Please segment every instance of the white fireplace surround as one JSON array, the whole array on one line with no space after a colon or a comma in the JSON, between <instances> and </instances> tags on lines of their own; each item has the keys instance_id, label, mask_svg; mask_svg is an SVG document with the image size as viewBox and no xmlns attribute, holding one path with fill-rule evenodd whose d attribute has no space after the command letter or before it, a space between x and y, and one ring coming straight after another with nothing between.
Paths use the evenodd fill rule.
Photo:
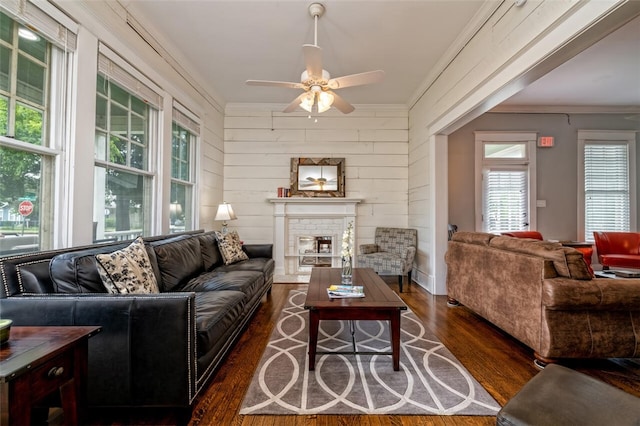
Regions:
<instances>
[{"instance_id":1,"label":"white fireplace surround","mask_svg":"<svg viewBox=\"0 0 640 426\"><path fill-rule=\"evenodd\" d=\"M356 207L363 199L349 198L320 198L285 197L268 199L274 206L274 238L273 257L275 261L274 282L307 282L310 274L310 268L300 268L297 241L298 236L332 236L334 243L332 249L332 266L336 267L340 266L340 255L342 235L349 222L353 222L355 234L357 227L357 216ZM354 241L356 241L356 237L354 233Z\"/></svg>"}]
</instances>

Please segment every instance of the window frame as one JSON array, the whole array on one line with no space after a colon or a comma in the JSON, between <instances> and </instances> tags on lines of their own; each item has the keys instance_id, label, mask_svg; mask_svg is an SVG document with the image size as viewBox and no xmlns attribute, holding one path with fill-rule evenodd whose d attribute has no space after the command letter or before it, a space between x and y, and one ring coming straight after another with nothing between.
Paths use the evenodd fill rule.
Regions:
<instances>
[{"instance_id":1,"label":"window frame","mask_svg":"<svg viewBox=\"0 0 640 426\"><path fill-rule=\"evenodd\" d=\"M184 130L190 135L189 146L189 179L185 180L178 177L173 177L173 149L170 152L170 169L169 176L171 194L171 188L174 184L189 187L190 193L189 206L183 206L185 217L185 224L189 224L189 228L184 230L195 230L197 227L196 203L197 191L197 154L199 146L200 136L200 119L192 113L178 102L174 100L172 112L172 122L171 143L173 148L173 130L175 125ZM169 226L170 232L174 232L171 224L172 204L174 200L169 197ZM188 220L186 217L188 213Z\"/></svg>"},{"instance_id":2,"label":"window frame","mask_svg":"<svg viewBox=\"0 0 640 426\"><path fill-rule=\"evenodd\" d=\"M142 101L147 107L147 132L146 155L144 168L132 167L127 159L126 164L112 163L109 158L98 159L94 144L94 177L98 168L111 169L143 177L144 219L142 223L142 236L152 235L162 226L155 221L159 198L157 190L160 186L158 175L158 157L161 151L161 125L163 117L163 97L161 89L105 45L100 42L98 57L98 67L96 79L100 76L106 81L110 90L113 83L130 96ZM94 180L92 221L99 222L95 231L94 239L103 240L106 221L105 215L99 215L95 210L100 198L104 198L104 190L98 190L98 179ZM97 120L94 126L94 139L98 133L106 131L107 143L112 134L109 115L106 125L106 129L99 128ZM132 233L113 234L119 239L125 239L135 237ZM127 128L128 139L130 139L131 123L128 119ZM111 95L107 94L106 99L110 114L110 106ZM96 86L96 101L104 94L99 94L99 90ZM132 109L130 104L127 111L129 116ZM122 103L118 103L117 107L122 107ZM127 158L131 154L128 149Z\"/></svg>"},{"instance_id":3,"label":"window frame","mask_svg":"<svg viewBox=\"0 0 640 426\"><path fill-rule=\"evenodd\" d=\"M15 150L40 156L40 172L38 202L39 213L38 236L38 249L43 250L56 248L64 242L64 236L59 226L53 225L60 222L66 211L66 201L68 197L64 196L66 177L64 166L67 153L65 149L69 135L69 120L73 107L70 103L70 88L74 80L74 71L71 65L74 61L77 25L56 9L45 3L36 5L30 2L25 2L20 8L16 3L2 3L0 10L12 20L13 41L10 45L3 41L3 45L11 50L11 85L8 92L2 94L8 98L8 112L7 135L0 135L0 147ZM42 105L37 105L30 100L18 96L17 89L18 64L17 59L19 55L44 67L43 100ZM42 111L42 127L40 144L35 144L15 138L15 116L17 103ZM45 61L32 57L28 52L20 50L18 32L20 27L26 27L43 39L46 43Z\"/></svg>"},{"instance_id":4,"label":"window frame","mask_svg":"<svg viewBox=\"0 0 640 426\"><path fill-rule=\"evenodd\" d=\"M629 184L629 221L630 231L635 232L637 229L637 207L636 152L636 131L622 131L578 130L578 141L577 180L578 184L577 193L578 193L577 220L578 227L577 234L583 241L594 242L594 235L586 236L586 199L585 176L585 146L590 143L597 144L627 145L628 149L628 168L629 172L628 176Z\"/></svg>"},{"instance_id":5,"label":"window frame","mask_svg":"<svg viewBox=\"0 0 640 426\"><path fill-rule=\"evenodd\" d=\"M475 140L475 230L479 232L487 232L484 219L484 206L485 198L483 179L486 170L492 167L503 169L511 168L515 169L526 169L528 194L527 198L528 206L528 229L537 229L537 218L536 201L537 195L536 180L536 150L537 132L532 132L474 131ZM484 148L485 144L525 144L525 158L486 158Z\"/></svg>"}]
</instances>

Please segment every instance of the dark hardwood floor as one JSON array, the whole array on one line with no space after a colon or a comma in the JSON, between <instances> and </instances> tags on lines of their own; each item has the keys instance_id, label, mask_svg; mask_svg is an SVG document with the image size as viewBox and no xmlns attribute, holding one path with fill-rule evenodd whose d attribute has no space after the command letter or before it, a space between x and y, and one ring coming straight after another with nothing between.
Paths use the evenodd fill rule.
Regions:
<instances>
[{"instance_id":1,"label":"dark hardwood floor","mask_svg":"<svg viewBox=\"0 0 640 426\"><path fill-rule=\"evenodd\" d=\"M299 284L274 284L271 296L265 299L246 330L206 389L194 403L189 425L232 425L255 426L280 425L495 425L495 417L477 416L369 416L365 415L245 416L237 415L243 398L290 289L306 287ZM529 380L539 371L533 364L532 351L464 307L447 308L445 296L433 296L414 283L405 287L401 296L407 304L500 404L504 405ZM570 361L564 364L640 397L640 359ZM169 425L181 423L180 414L172 410L137 410L92 410L89 419L91 425ZM385 280L397 293L398 289L395 276Z\"/></svg>"}]
</instances>

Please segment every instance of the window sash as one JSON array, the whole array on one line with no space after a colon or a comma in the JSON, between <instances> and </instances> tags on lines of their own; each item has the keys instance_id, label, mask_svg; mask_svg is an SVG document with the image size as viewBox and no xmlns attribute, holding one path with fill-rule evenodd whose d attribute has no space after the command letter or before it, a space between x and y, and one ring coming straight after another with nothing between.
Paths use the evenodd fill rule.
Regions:
<instances>
[{"instance_id":1,"label":"window sash","mask_svg":"<svg viewBox=\"0 0 640 426\"><path fill-rule=\"evenodd\" d=\"M183 125L186 117L190 123L196 124L190 118L176 109L174 103L172 130L171 171L170 228L171 233L194 229L194 195L195 191L194 178L195 149L197 137L189 127Z\"/></svg>"},{"instance_id":2,"label":"window sash","mask_svg":"<svg viewBox=\"0 0 640 426\"><path fill-rule=\"evenodd\" d=\"M21 24L10 16L8 17L13 20L12 27L13 36L11 44L0 40L1 45L10 52L10 65L7 77L9 83L6 91L0 88L0 92L6 107L5 115L7 125L2 127L2 131L18 140L44 146L48 146L50 138L48 133L49 127L48 123L51 95L50 91L56 88L51 88L49 82L54 71L51 64L56 49L47 41L42 39L43 57L39 59L30 54L26 45L22 45L18 32ZM29 126L24 126L24 120L34 122L33 114L40 114L39 127ZM58 90L57 98L65 96L62 90ZM64 69L56 66L55 71L65 73Z\"/></svg>"},{"instance_id":3,"label":"window sash","mask_svg":"<svg viewBox=\"0 0 640 426\"><path fill-rule=\"evenodd\" d=\"M150 235L154 227L152 221L155 199L156 174L153 156L158 144L158 107L163 98L135 76L99 52L99 66L97 79L101 82L104 76L104 85L97 87L96 95L97 103L100 107L96 109L94 176L94 239L99 240L112 238L127 239L139 234Z\"/></svg>"},{"instance_id":4,"label":"window sash","mask_svg":"<svg viewBox=\"0 0 640 426\"><path fill-rule=\"evenodd\" d=\"M71 41L69 32L60 28L58 18L70 25L74 23L48 3L39 0L37 8L29 2L6 1L0 4L2 12L13 21L11 43L2 40L3 47L11 50L10 83L3 91L2 98L7 107L6 124L2 129L6 136L0 134L0 146L4 149L10 149L39 158L40 168L38 172L25 173L25 182L28 177L39 182L35 197L33 214L28 217L31 226L38 226L38 249L51 249L64 244L65 237L59 226L66 210L64 191L66 187L66 177L63 169L65 154L63 150L68 138L68 122L71 105L67 102L68 88L73 78L73 71L68 65L72 61L75 44L64 44ZM25 26L41 36L42 41L36 43L41 49L26 45L18 36L18 26ZM36 74L24 73L18 79L18 74L24 71L18 67L18 57L26 65L42 68ZM30 126L20 128L17 123L21 111L28 114L22 117ZM66 41L60 42L51 31L57 31ZM14 204L17 199L9 200L4 193L3 200ZM39 116L37 129L33 124L35 118L33 114ZM14 10L16 4L20 4L20 10ZM28 193L19 195L26 198Z\"/></svg>"}]
</instances>

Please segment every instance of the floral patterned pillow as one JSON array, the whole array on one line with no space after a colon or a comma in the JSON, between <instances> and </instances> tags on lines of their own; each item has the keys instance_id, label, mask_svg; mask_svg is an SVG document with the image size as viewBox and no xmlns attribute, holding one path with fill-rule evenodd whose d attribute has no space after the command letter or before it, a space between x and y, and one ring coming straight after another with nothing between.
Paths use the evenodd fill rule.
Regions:
<instances>
[{"instance_id":1,"label":"floral patterned pillow","mask_svg":"<svg viewBox=\"0 0 640 426\"><path fill-rule=\"evenodd\" d=\"M216 231L216 237L218 244L219 250L223 258L224 264L227 265L244 260L248 260L248 256L242 249L242 244L238 234L235 230L223 235L220 231Z\"/></svg>"},{"instance_id":2,"label":"floral patterned pillow","mask_svg":"<svg viewBox=\"0 0 640 426\"><path fill-rule=\"evenodd\" d=\"M159 293L159 288L146 250L142 238L138 237L135 241L125 248L109 254L100 254L96 255L98 271L104 285L109 293L119 293L123 294L130 293Z\"/></svg>"}]
</instances>

